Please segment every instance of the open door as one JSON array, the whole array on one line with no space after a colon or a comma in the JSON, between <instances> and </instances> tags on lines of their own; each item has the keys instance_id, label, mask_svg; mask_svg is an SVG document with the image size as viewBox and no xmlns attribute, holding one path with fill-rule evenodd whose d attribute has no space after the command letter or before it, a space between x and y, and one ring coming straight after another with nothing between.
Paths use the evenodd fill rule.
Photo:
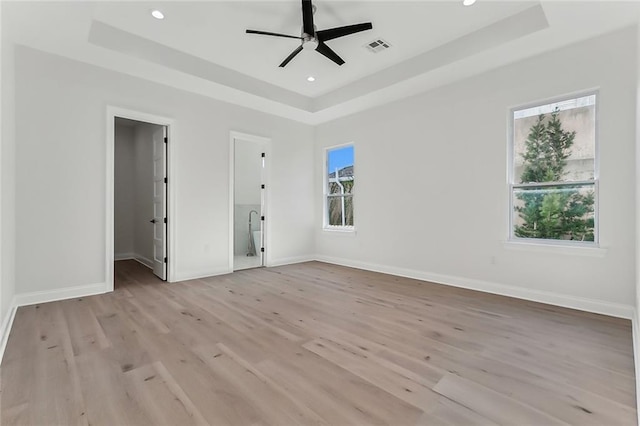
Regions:
<instances>
[{"instance_id":1,"label":"open door","mask_svg":"<svg viewBox=\"0 0 640 426\"><path fill-rule=\"evenodd\" d=\"M167 279L167 246L166 242L167 236L167 203L166 156L167 130L166 126L158 128L153 134L153 175L154 185L153 204L154 216L151 221L154 225L153 245L153 273L163 280Z\"/></svg>"},{"instance_id":2,"label":"open door","mask_svg":"<svg viewBox=\"0 0 640 426\"><path fill-rule=\"evenodd\" d=\"M230 218L234 221L229 225L233 232L231 239L231 266L234 271L265 266L265 253L266 247L265 240L267 214L266 209L266 192L268 188L267 182L266 165L268 140L254 136L232 133L231 146L231 206Z\"/></svg>"}]
</instances>

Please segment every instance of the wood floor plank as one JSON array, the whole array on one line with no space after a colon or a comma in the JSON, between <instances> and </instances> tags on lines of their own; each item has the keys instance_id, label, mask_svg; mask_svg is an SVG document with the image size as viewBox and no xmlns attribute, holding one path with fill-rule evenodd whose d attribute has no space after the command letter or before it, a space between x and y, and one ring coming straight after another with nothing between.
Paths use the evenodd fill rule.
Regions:
<instances>
[{"instance_id":1,"label":"wood floor plank","mask_svg":"<svg viewBox=\"0 0 640 426\"><path fill-rule=\"evenodd\" d=\"M26 354L30 354L35 352L41 340L37 330L36 317L36 309L38 309L38 305L31 305L33 306L22 307L17 310L9 337L3 358L3 366L13 361L21 359Z\"/></svg>"},{"instance_id":2,"label":"wood floor plank","mask_svg":"<svg viewBox=\"0 0 640 426\"><path fill-rule=\"evenodd\" d=\"M151 419L147 413L141 409L142 405L128 392L127 385L121 363L114 361L112 349L88 352L76 357L76 362L82 381L82 387L86 408L86 413L89 424L96 425L116 424L131 425L138 425L151 424Z\"/></svg>"},{"instance_id":3,"label":"wood floor plank","mask_svg":"<svg viewBox=\"0 0 640 426\"><path fill-rule=\"evenodd\" d=\"M308 425L318 425L327 424L326 422L308 407L299 401L296 396L288 393L280 386L261 372L258 368L241 357L225 345L220 343L217 346L220 350L223 353L240 365L269 387L272 391L277 393L284 398L289 400L291 404L295 405L295 411L299 417L301 423Z\"/></svg>"},{"instance_id":4,"label":"wood floor plank","mask_svg":"<svg viewBox=\"0 0 640 426\"><path fill-rule=\"evenodd\" d=\"M593 392L547 379L516 366L484 357L476 357L472 359L463 358L460 354L454 355L430 351L427 359L418 359L387 349L383 349L375 354L421 375L425 365L438 367L451 373L468 379L547 413L562 420L573 422L579 420L579 424L614 424L619 421L633 423L635 414L634 408L604 398Z\"/></svg>"},{"instance_id":5,"label":"wood floor plank","mask_svg":"<svg viewBox=\"0 0 640 426\"><path fill-rule=\"evenodd\" d=\"M129 316L134 316L144 322L146 327L155 329L159 333L163 333L165 334L171 332L160 316L154 314L144 307L140 301L134 297L123 300L121 305L123 310L125 310Z\"/></svg>"},{"instance_id":6,"label":"wood floor plank","mask_svg":"<svg viewBox=\"0 0 640 426\"><path fill-rule=\"evenodd\" d=\"M258 364L259 370L281 386L290 394L294 395L311 408L329 424L346 424L353 425L370 424L381 425L386 424L405 425L416 424L424 413L387 393L383 390L350 374L325 365L316 369L305 368L300 366L310 364L307 357L307 363L298 361L291 363L286 363L270 360L263 361ZM428 420L434 420L430 415ZM435 425L443 422L434 422Z\"/></svg>"},{"instance_id":7,"label":"wood floor plank","mask_svg":"<svg viewBox=\"0 0 640 426\"><path fill-rule=\"evenodd\" d=\"M254 373L253 369L249 369L244 367L229 356L217 346L211 347L200 346L196 351L205 361L211 370L231 384L236 391L258 412L262 422L272 425L303 424L325 424L318 416L309 414L306 410L299 410L297 406L270 385L273 382L262 380L263 375Z\"/></svg>"},{"instance_id":8,"label":"wood floor plank","mask_svg":"<svg viewBox=\"0 0 640 426\"><path fill-rule=\"evenodd\" d=\"M359 351L351 345L344 343L339 343L324 339L318 339L303 345L306 349L332 362L393 395L397 398L406 402L423 411L425 415L432 414L442 405L449 402L433 391L433 388L440 380L435 383L399 366L392 367L391 363L383 364L377 362L368 354ZM479 415L473 416L474 413L468 411L465 406L460 405L457 410L475 418L473 424L486 423L486 419ZM428 421L436 423L447 423L434 415Z\"/></svg>"},{"instance_id":9,"label":"wood floor plank","mask_svg":"<svg viewBox=\"0 0 640 426\"><path fill-rule=\"evenodd\" d=\"M73 348L73 352L75 356L94 351L99 351L108 347L110 343L100 325L89 303L83 298L61 301L68 326Z\"/></svg>"},{"instance_id":10,"label":"wood floor plank","mask_svg":"<svg viewBox=\"0 0 640 426\"><path fill-rule=\"evenodd\" d=\"M2 392L2 407L16 410L20 415L13 420L11 414L6 424L47 424L45 423L87 425L83 395L79 386L79 378L67 329L67 324L58 304L49 303L35 306L32 311L34 319L30 341L36 342L28 353L24 353L20 359L7 360L3 383L20 383L12 392ZM42 382L38 381L39 376L47 379ZM33 404L33 401L44 401L40 404ZM17 407L27 407L26 411Z\"/></svg>"},{"instance_id":11,"label":"wood floor plank","mask_svg":"<svg viewBox=\"0 0 640 426\"><path fill-rule=\"evenodd\" d=\"M208 367L205 361L193 352L192 348L176 341L171 334L165 335L160 335L156 338L143 340L151 354L165 366L167 370L184 391L187 396L198 408L205 419L211 424L252 424L260 421L260 416L257 410L248 403L239 392L233 389L233 385Z\"/></svg>"},{"instance_id":12,"label":"wood floor plank","mask_svg":"<svg viewBox=\"0 0 640 426\"><path fill-rule=\"evenodd\" d=\"M4 425L54 424L107 425L191 424L202 425L327 425L443 425L550 424L635 425L635 372L630 321L410 279L315 262L243 271L232 274L167 284L135 261L121 261L115 265L116 287L113 293L18 308L0 371L0 422Z\"/></svg>"},{"instance_id":13,"label":"wood floor plank","mask_svg":"<svg viewBox=\"0 0 640 426\"><path fill-rule=\"evenodd\" d=\"M432 390L476 412L501 424L546 425L568 425L568 424L522 403L516 401L454 374L447 374Z\"/></svg>"},{"instance_id":14,"label":"wood floor plank","mask_svg":"<svg viewBox=\"0 0 640 426\"><path fill-rule=\"evenodd\" d=\"M540 350L537 346L535 340L524 342L517 346L509 345L499 345L493 346L491 340L486 340L484 352L490 351L502 359L520 359L519 364L525 364L529 362L536 367L536 372L551 380L559 381L592 390L602 396L609 396L620 402L635 408L635 392L634 381L625 379L616 372L608 369L608 364L602 363L595 368L591 364L585 363L581 356L584 352L576 349L574 357L560 356L552 350ZM444 348L441 344L446 342L406 331L402 333L403 338L400 342L395 336L397 331L389 333L386 328L379 327L374 330L364 327L358 327L358 335L367 336L373 341L389 346L398 345L404 345L406 341L412 342L403 347L402 351L411 351L418 348L423 356L428 356L431 349ZM504 331L504 336L512 340L515 333L525 335L532 329L529 324L523 324L524 330L513 330L509 332ZM314 320L310 327L317 329L327 328L327 321L318 322ZM605 340L605 345L599 351L605 351L616 344ZM547 330L547 334L553 334L559 328L555 323L553 327ZM340 333L346 330L343 325L342 329L329 330L330 334ZM451 347L444 351L460 352ZM623 333L628 339L629 333ZM628 353L632 354L632 350L628 348ZM551 364L548 359L555 359ZM489 323L486 328L492 328ZM510 318L509 323L514 322ZM547 373L553 369L553 373ZM540 364L539 369L536 364Z\"/></svg>"},{"instance_id":15,"label":"wood floor plank","mask_svg":"<svg viewBox=\"0 0 640 426\"><path fill-rule=\"evenodd\" d=\"M454 334L469 333L482 345L488 343L514 346L513 342L528 344L534 348L551 348L554 353L569 356L577 352L582 354L580 361L587 364L592 356L602 358L590 363L591 368L597 365L599 369L604 365L609 369L630 375L634 375L631 343L619 334L611 335L605 332L599 333L598 324L593 322L577 323L551 315L536 319L537 327L519 333L518 326L527 327L528 321L527 310L516 316L509 316L509 321L493 322L494 327L487 327L486 321L479 327L474 327L474 322L469 320L467 316L469 309L462 310L454 304L432 303L417 304L415 299L398 298L396 293L367 284L367 288L357 290L359 295L363 293L372 295L389 294L389 300L393 300L390 306L381 306L378 302L375 310L369 311L377 314L384 313L383 318L387 321L395 316L395 323L410 325L410 330L426 332L428 336L446 342L442 337L455 330ZM343 288L353 288L351 281L345 280L336 291L350 293ZM492 296L498 299L505 299L508 305L511 299L498 296ZM366 306L358 313L366 315ZM484 297L480 292L466 292ZM505 318L504 314L494 314L499 318ZM441 329L433 329L434 325L440 325ZM619 338L615 343L611 348L611 341ZM422 302L426 299L416 298ZM426 323L430 328L425 328ZM530 345L534 341L536 345Z\"/></svg>"},{"instance_id":16,"label":"wood floor plank","mask_svg":"<svg viewBox=\"0 0 640 426\"><path fill-rule=\"evenodd\" d=\"M141 406L149 415L153 425L196 425L200 426L209 425L198 409L171 375L161 362L152 363L131 370L124 374L128 385L128 392L136 397Z\"/></svg>"},{"instance_id":17,"label":"wood floor plank","mask_svg":"<svg viewBox=\"0 0 640 426\"><path fill-rule=\"evenodd\" d=\"M29 406L28 402L8 408L4 408L2 414L3 424L14 425L23 425L30 424L29 416L30 416Z\"/></svg>"},{"instance_id":18,"label":"wood floor plank","mask_svg":"<svg viewBox=\"0 0 640 426\"><path fill-rule=\"evenodd\" d=\"M121 317L122 313L112 313L105 315L98 316L96 318L109 342L113 361L119 364L123 373L129 371L150 363L151 358L144 346L140 341L136 332L129 327L127 321Z\"/></svg>"},{"instance_id":19,"label":"wood floor plank","mask_svg":"<svg viewBox=\"0 0 640 426\"><path fill-rule=\"evenodd\" d=\"M547 362L546 358L533 357L530 353L517 350L510 352L497 351L490 348L484 351L481 355L518 367L523 366L530 372L554 382L561 382L597 394L602 397L621 403L632 409L636 409L635 381L627 376L594 368L589 368L583 364L569 360L557 358L552 362Z\"/></svg>"}]
</instances>

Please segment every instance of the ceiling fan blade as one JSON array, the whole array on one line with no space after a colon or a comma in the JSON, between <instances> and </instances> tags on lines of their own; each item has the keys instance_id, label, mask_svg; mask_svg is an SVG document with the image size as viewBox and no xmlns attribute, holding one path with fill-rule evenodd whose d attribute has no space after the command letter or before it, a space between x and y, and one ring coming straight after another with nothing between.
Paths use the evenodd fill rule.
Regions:
<instances>
[{"instance_id":1,"label":"ceiling fan blade","mask_svg":"<svg viewBox=\"0 0 640 426\"><path fill-rule=\"evenodd\" d=\"M346 62L335 53L331 48L322 42L319 42L318 47L317 45L316 51L320 53L337 64L342 65Z\"/></svg>"},{"instance_id":2,"label":"ceiling fan blade","mask_svg":"<svg viewBox=\"0 0 640 426\"><path fill-rule=\"evenodd\" d=\"M318 41L322 42L345 36L356 33L372 29L372 23L364 23L351 25L318 31L316 35L318 40Z\"/></svg>"},{"instance_id":3,"label":"ceiling fan blade","mask_svg":"<svg viewBox=\"0 0 640 426\"><path fill-rule=\"evenodd\" d=\"M302 39L302 37L283 34L277 33L254 30L247 29L245 33L251 34L255 34L273 36L289 38L298 39Z\"/></svg>"},{"instance_id":4,"label":"ceiling fan blade","mask_svg":"<svg viewBox=\"0 0 640 426\"><path fill-rule=\"evenodd\" d=\"M311 0L302 0L303 32L313 37L315 33L315 30L313 18L313 6Z\"/></svg>"},{"instance_id":5,"label":"ceiling fan blade","mask_svg":"<svg viewBox=\"0 0 640 426\"><path fill-rule=\"evenodd\" d=\"M303 49L302 45L300 45L297 49L292 52L279 66L280 67L285 67L294 57L300 53Z\"/></svg>"}]
</instances>

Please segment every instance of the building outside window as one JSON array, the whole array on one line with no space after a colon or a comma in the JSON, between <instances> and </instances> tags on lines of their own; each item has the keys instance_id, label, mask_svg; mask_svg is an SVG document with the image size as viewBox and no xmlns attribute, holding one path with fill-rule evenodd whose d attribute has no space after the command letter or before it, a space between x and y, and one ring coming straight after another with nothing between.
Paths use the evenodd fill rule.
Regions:
<instances>
[{"instance_id":1,"label":"building outside window","mask_svg":"<svg viewBox=\"0 0 640 426\"><path fill-rule=\"evenodd\" d=\"M326 150L325 167L325 178L324 217L324 225L326 229L335 229L352 230L354 227L354 209L353 200L355 176L354 173L354 146L351 144L328 149Z\"/></svg>"}]
</instances>

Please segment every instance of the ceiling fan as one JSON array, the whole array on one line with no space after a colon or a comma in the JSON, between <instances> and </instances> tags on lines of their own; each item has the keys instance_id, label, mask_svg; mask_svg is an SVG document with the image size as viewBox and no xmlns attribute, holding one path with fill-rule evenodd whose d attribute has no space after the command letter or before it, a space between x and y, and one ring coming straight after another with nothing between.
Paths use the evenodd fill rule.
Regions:
<instances>
[{"instance_id":1,"label":"ceiling fan","mask_svg":"<svg viewBox=\"0 0 640 426\"><path fill-rule=\"evenodd\" d=\"M313 18L316 7L313 5L311 0L302 0L302 16L303 24L301 36L295 36L270 32L247 29L246 33L297 39L301 39L301 45L290 54L279 66L284 67L297 55L304 49L314 49L318 52L339 65L343 65L346 62L330 48L325 42L330 40L356 33L372 29L372 23L363 23L316 31Z\"/></svg>"}]
</instances>

